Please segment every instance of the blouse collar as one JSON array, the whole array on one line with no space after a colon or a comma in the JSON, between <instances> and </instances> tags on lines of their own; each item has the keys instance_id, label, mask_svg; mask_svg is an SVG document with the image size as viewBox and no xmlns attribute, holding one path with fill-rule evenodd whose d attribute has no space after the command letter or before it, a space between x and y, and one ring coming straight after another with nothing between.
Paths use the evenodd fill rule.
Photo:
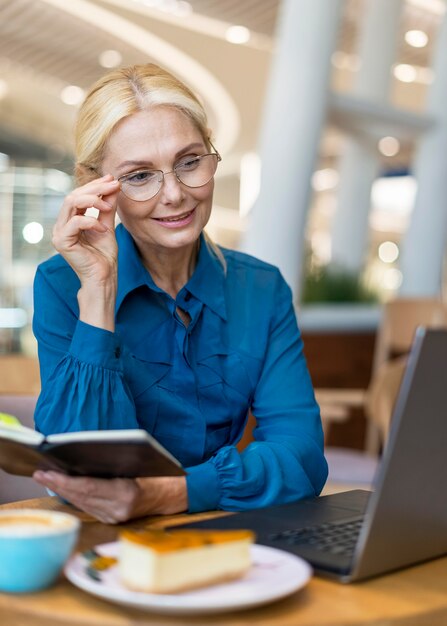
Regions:
<instances>
[{"instance_id":1,"label":"blouse collar","mask_svg":"<svg viewBox=\"0 0 447 626\"><path fill-rule=\"evenodd\" d=\"M225 300L225 270L220 261L207 243L202 232L200 242L197 264L192 276L183 288L193 296L212 310L223 319L227 320ZM121 223L116 229L116 234L118 245L118 286L116 306L116 312L128 294L137 288L145 285L155 292L164 293L154 282L150 274L142 263L136 246L132 237Z\"/></svg>"}]
</instances>

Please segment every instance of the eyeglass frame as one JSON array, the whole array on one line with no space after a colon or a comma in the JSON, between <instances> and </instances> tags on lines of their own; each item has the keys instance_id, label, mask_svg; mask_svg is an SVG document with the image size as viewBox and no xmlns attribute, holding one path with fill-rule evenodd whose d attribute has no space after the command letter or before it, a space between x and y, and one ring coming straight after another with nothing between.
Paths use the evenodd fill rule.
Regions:
<instances>
[{"instance_id":1,"label":"eyeglass frame","mask_svg":"<svg viewBox=\"0 0 447 626\"><path fill-rule=\"evenodd\" d=\"M203 184L194 186L188 185L181 180L176 171L176 165L172 170L165 172L162 170L145 168L124 174L116 179L120 182L128 177L144 172L152 172L161 174L161 179L160 186L156 193L149 197L142 200L137 200L128 196L122 188L121 189L122 193L129 199L135 202L146 202L156 196L162 189L164 182L165 176L172 173L174 174L178 182L186 187L193 189L203 187L214 177L215 173ZM210 144L214 152L198 155L195 157L200 159L207 156L217 156L216 171L217 169L217 164L223 159L210 140Z\"/></svg>"}]
</instances>

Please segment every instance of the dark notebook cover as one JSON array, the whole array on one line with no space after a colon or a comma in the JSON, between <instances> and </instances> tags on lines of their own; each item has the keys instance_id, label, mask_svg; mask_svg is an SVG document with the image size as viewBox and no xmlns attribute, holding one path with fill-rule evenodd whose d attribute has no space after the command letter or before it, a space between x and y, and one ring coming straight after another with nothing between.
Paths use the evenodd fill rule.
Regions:
<instances>
[{"instance_id":1,"label":"dark notebook cover","mask_svg":"<svg viewBox=\"0 0 447 626\"><path fill-rule=\"evenodd\" d=\"M143 430L101 431L91 431L53 435L46 438L33 430L24 428L18 429L0 427L0 468L11 474L31 476L36 469L59 471L74 476L89 476L105 478L127 478L155 476L177 476L186 474L179 462L149 434Z\"/></svg>"}]
</instances>

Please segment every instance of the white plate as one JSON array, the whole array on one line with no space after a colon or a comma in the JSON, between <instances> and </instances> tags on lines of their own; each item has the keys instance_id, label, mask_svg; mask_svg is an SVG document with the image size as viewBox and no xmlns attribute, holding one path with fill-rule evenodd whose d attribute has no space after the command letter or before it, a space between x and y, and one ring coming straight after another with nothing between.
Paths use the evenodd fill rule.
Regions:
<instances>
[{"instance_id":1,"label":"white plate","mask_svg":"<svg viewBox=\"0 0 447 626\"><path fill-rule=\"evenodd\" d=\"M76 586L94 595L113 602L160 613L175 614L192 614L230 611L251 608L278 600L295 592L306 585L312 574L311 567L301 558L283 551L259 545L252 545L252 567L244 577L235 581L211 586L192 591L174 594L153 594L131 591L120 582L116 565L100 573L101 580L96 581L87 572L89 561L81 554L74 555L65 567L65 575ZM116 557L118 552L118 542L96 546L95 551L102 556Z\"/></svg>"}]
</instances>

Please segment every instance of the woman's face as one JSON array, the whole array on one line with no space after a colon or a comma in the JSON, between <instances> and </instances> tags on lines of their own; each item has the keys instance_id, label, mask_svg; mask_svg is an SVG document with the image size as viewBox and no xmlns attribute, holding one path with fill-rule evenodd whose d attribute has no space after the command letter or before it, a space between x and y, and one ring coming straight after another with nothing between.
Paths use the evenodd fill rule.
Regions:
<instances>
[{"instance_id":1,"label":"woman's face","mask_svg":"<svg viewBox=\"0 0 447 626\"><path fill-rule=\"evenodd\" d=\"M136 113L121 121L109 138L105 156L102 166L103 174L110 173L116 178L144 169L159 170L170 172L178 162L186 157L205 154L209 151L200 133L187 116L177 109L168 107L160 107ZM125 227L132 235L140 249L150 246L165 251L191 246L195 243L210 217L214 184L213 178L202 187L190 188L180 183L174 174L168 174L164 179L161 189L155 196L146 201L135 201L128 198L121 192L118 199L118 214Z\"/></svg>"}]
</instances>

